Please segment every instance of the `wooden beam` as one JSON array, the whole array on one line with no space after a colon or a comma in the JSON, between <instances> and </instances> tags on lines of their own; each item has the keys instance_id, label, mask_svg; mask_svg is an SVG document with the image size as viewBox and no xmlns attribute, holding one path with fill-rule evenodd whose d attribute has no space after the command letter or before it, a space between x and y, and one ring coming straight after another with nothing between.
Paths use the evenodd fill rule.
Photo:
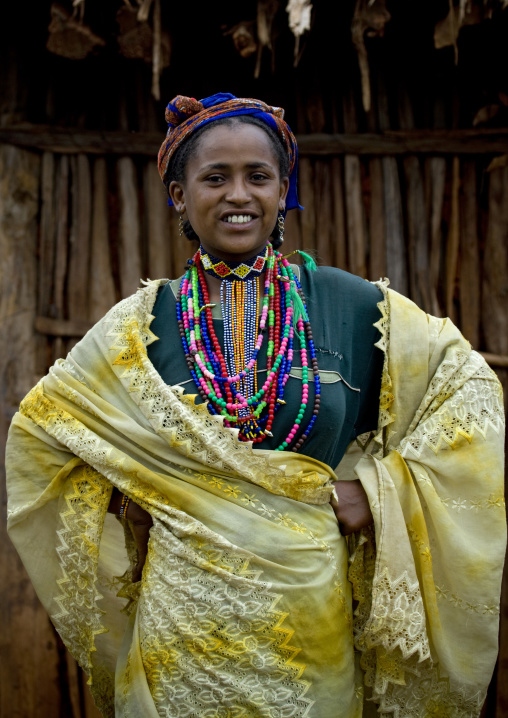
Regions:
<instances>
[{"instance_id":1,"label":"wooden beam","mask_svg":"<svg viewBox=\"0 0 508 718\"><path fill-rule=\"evenodd\" d=\"M495 154L508 152L508 128L489 129L385 131L381 133L335 134L313 134L297 136L300 155L375 155L384 156L410 154L443 155L450 154ZM0 142L36 150L68 154L80 153L155 156L163 138L162 133L117 131L98 131L43 125L19 124L0 128Z\"/></svg>"},{"instance_id":2,"label":"wooden beam","mask_svg":"<svg viewBox=\"0 0 508 718\"><path fill-rule=\"evenodd\" d=\"M480 352L489 365L496 367L508 367L508 355L501 355L492 353L484 352Z\"/></svg>"},{"instance_id":3,"label":"wooden beam","mask_svg":"<svg viewBox=\"0 0 508 718\"><path fill-rule=\"evenodd\" d=\"M35 318L35 330L41 334L56 337L83 337L88 331L92 327L92 323L80 320L72 320L55 319L39 316Z\"/></svg>"}]
</instances>

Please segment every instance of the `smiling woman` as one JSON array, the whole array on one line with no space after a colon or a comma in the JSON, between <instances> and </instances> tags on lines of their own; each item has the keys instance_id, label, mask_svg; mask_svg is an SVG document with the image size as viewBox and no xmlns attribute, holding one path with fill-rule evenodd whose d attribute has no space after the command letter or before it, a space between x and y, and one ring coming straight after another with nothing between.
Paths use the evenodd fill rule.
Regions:
<instances>
[{"instance_id":1,"label":"smiling woman","mask_svg":"<svg viewBox=\"0 0 508 718\"><path fill-rule=\"evenodd\" d=\"M197 234L204 249L209 253L221 259L236 261L249 259L264 249L277 223L278 214L285 212L285 202L289 186L288 176L280 176L279 162L267 133L257 126L233 119L226 124L213 126L201 136L194 152L188 160L184 178L180 181L172 180L169 184L169 194L175 207L180 214L186 213L193 231Z\"/></svg>"},{"instance_id":2,"label":"smiling woman","mask_svg":"<svg viewBox=\"0 0 508 718\"><path fill-rule=\"evenodd\" d=\"M449 321L430 317L382 283L372 284L334 268L319 267L303 252L303 266L291 265L281 252L285 211L297 208L297 147L280 108L222 93L199 101L178 95L167 107L168 133L159 153L159 171L186 234L201 243L182 278L152 281L115 307L26 397L12 423L7 453L10 534L57 629L90 678L92 692L104 715L120 718L358 718L369 711L407 718L478 717L496 657L498 604L505 537L503 501L503 418L499 381Z\"/></svg>"}]
</instances>

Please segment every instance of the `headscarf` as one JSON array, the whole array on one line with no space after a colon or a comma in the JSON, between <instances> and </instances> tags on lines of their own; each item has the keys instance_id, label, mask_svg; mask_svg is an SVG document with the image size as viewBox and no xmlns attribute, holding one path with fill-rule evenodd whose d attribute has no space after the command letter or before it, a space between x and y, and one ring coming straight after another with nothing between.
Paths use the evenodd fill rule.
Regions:
<instances>
[{"instance_id":1,"label":"headscarf","mask_svg":"<svg viewBox=\"0 0 508 718\"><path fill-rule=\"evenodd\" d=\"M193 98L178 95L167 106L165 116L168 126L167 135L159 150L158 159L159 173L164 184L167 184L167 175L171 159L178 148L199 128L220 118L242 115L253 115L267 124L278 136L287 152L289 161L289 188L286 200L286 210L299 207L297 195L297 169L298 153L296 140L290 128L284 120L284 110L279 107L273 107L259 100L247 98L238 98L228 93L219 93L198 101ZM169 205L173 204L169 198Z\"/></svg>"}]
</instances>

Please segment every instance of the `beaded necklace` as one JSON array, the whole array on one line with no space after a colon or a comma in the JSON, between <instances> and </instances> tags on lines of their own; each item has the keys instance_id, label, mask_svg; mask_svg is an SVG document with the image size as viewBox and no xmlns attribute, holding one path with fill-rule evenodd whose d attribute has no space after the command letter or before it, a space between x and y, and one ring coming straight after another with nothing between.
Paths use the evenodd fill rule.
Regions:
<instances>
[{"instance_id":1,"label":"beaded necklace","mask_svg":"<svg viewBox=\"0 0 508 718\"><path fill-rule=\"evenodd\" d=\"M268 244L261 254L246 262L232 264L211 257L201 247L189 263L177 296L177 320L187 364L200 393L212 414L222 414L226 425L239 429L239 439L256 443L272 435L271 430L276 413L285 402L283 397L293 360L293 342L295 333L299 341L302 370L302 393L300 406L291 430L275 450L299 450L312 430L319 411L320 399L319 372L310 324L300 284L288 261ZM225 329L225 358L215 333L204 270L221 279L221 298ZM256 382L257 357L268 333L266 379L258 390ZM301 426L309 401L309 358L314 378L314 406L306 427ZM261 313L258 318L258 276L265 270ZM238 279L247 281L244 290L237 287Z\"/></svg>"}]
</instances>

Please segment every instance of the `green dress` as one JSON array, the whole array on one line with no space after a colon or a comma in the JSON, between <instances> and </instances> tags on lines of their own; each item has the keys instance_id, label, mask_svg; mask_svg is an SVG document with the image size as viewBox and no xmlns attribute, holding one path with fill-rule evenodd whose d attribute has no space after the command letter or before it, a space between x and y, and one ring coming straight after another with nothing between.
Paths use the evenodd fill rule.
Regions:
<instances>
[{"instance_id":1,"label":"green dress","mask_svg":"<svg viewBox=\"0 0 508 718\"><path fill-rule=\"evenodd\" d=\"M334 467L338 465L349 443L362 433L376 429L377 423L383 352L374 345L380 338L379 330L374 325L381 317L378 304L382 299L382 292L375 285L339 269L321 266L315 273L299 266L301 283L306 298L320 373L321 387L321 403L318 418L301 452ZM148 346L148 356L167 385L182 384L186 393L198 393L186 364L176 321L176 294L180 281L176 280L161 287L153 311L155 318L150 327L159 340ZM274 449L284 440L293 425L301 399L301 378L298 341L296 337L293 368L287 383L284 398L286 404L279 409L272 430L274 436L254 445L255 448ZM214 318L214 328L222 348L224 344L223 322L221 318ZM258 371L263 378L266 368L266 340L258 361ZM306 426L313 410L313 390L302 425ZM220 315L220 307L215 307L215 316Z\"/></svg>"}]
</instances>

